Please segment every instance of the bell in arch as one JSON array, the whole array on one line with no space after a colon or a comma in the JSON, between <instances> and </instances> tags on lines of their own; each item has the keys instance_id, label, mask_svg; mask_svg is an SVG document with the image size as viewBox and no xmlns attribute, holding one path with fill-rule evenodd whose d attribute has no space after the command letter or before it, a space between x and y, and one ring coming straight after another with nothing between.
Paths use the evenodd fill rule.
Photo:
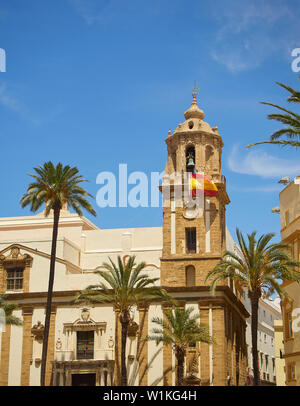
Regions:
<instances>
[{"instance_id":1,"label":"bell in arch","mask_svg":"<svg viewBox=\"0 0 300 406\"><path fill-rule=\"evenodd\" d=\"M193 172L195 167L195 165L194 160L192 155L189 155L187 165L187 171L189 172Z\"/></svg>"}]
</instances>

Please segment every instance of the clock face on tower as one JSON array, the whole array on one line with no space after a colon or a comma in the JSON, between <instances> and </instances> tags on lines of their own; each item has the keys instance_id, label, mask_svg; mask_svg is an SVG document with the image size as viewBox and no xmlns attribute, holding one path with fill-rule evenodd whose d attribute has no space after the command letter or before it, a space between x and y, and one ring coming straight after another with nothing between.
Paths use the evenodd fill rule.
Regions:
<instances>
[{"instance_id":1,"label":"clock face on tower","mask_svg":"<svg viewBox=\"0 0 300 406\"><path fill-rule=\"evenodd\" d=\"M184 205L185 207L183 216L188 219L194 219L197 217L199 217L199 209L196 204L196 202L192 199L184 202Z\"/></svg>"}]
</instances>

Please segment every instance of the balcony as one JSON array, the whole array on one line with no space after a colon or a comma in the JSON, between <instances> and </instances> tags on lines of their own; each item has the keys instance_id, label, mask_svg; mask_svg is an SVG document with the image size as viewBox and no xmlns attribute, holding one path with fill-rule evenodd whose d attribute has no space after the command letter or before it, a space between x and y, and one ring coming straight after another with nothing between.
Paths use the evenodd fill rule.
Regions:
<instances>
[{"instance_id":1,"label":"balcony","mask_svg":"<svg viewBox=\"0 0 300 406\"><path fill-rule=\"evenodd\" d=\"M92 358L82 359L84 358L77 359L76 356L76 351L70 350L56 350L55 355L55 361L58 362L80 361L110 361L114 360L114 350L112 349L97 349L99 350L94 350L94 357Z\"/></svg>"}]
</instances>

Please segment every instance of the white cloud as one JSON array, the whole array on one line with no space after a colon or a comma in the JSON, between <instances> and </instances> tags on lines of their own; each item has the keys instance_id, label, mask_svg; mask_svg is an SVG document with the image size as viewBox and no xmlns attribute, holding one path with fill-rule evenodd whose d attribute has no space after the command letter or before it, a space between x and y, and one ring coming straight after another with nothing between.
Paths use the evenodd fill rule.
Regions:
<instances>
[{"instance_id":1,"label":"white cloud","mask_svg":"<svg viewBox=\"0 0 300 406\"><path fill-rule=\"evenodd\" d=\"M21 102L12 90L8 87L6 83L2 83L0 86L0 105L14 112L24 119L37 126L45 124L52 121L58 116L63 113L64 110L62 105L57 105L51 110L47 110L47 114L41 114L38 116L30 112L25 104Z\"/></svg>"},{"instance_id":2,"label":"white cloud","mask_svg":"<svg viewBox=\"0 0 300 406\"><path fill-rule=\"evenodd\" d=\"M245 156L243 156L237 145L234 145L228 159L228 166L233 172L250 175L256 175L265 178L280 178L284 176L296 176L300 174L300 162L276 157L264 152L260 150L251 150L247 152Z\"/></svg>"},{"instance_id":3,"label":"white cloud","mask_svg":"<svg viewBox=\"0 0 300 406\"><path fill-rule=\"evenodd\" d=\"M218 26L215 37L211 55L217 62L222 64L233 73L253 69L257 67L271 56L278 52L286 57L290 57L290 51L296 46L300 33L300 27L299 22L300 14L299 9L283 0L253 0L251 2L242 2L239 0L228 0L221 2L217 1L217 7L214 1L214 7L211 11L212 16Z\"/></svg>"},{"instance_id":4,"label":"white cloud","mask_svg":"<svg viewBox=\"0 0 300 406\"><path fill-rule=\"evenodd\" d=\"M248 186L250 187L238 186L229 186L229 190L241 192L246 192L253 193L251 192L265 193L269 193L280 192L283 188L282 186L275 184L277 185L267 185L254 187Z\"/></svg>"},{"instance_id":5,"label":"white cloud","mask_svg":"<svg viewBox=\"0 0 300 406\"><path fill-rule=\"evenodd\" d=\"M24 118L29 120L36 124L38 124L37 120L32 117L31 116L27 110L26 106L22 103L20 102L16 96L12 94L12 92L7 89L7 87L6 83L2 83L0 87L0 104L6 108L17 113Z\"/></svg>"},{"instance_id":6,"label":"white cloud","mask_svg":"<svg viewBox=\"0 0 300 406\"><path fill-rule=\"evenodd\" d=\"M109 4L111 0L104 0L100 1L90 0L69 0L70 2L76 9L79 14L88 25L91 25L96 22L102 20L103 16L103 11L108 4Z\"/></svg>"}]
</instances>

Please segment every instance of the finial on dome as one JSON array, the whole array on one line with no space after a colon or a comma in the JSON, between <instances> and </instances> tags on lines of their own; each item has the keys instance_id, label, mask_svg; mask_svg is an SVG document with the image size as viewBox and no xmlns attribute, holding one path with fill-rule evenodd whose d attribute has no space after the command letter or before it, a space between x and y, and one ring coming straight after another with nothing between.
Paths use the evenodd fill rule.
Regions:
<instances>
[{"instance_id":1,"label":"finial on dome","mask_svg":"<svg viewBox=\"0 0 300 406\"><path fill-rule=\"evenodd\" d=\"M203 111L199 109L198 105L197 104L197 96L199 88L197 87L196 86L196 82L193 89L192 97L193 95L193 99L191 107L184 113L184 115L187 121L190 118L199 118L202 120L204 117L205 116Z\"/></svg>"},{"instance_id":2,"label":"finial on dome","mask_svg":"<svg viewBox=\"0 0 300 406\"><path fill-rule=\"evenodd\" d=\"M196 87L196 80L194 83L193 94L192 92L193 100L192 104L196 104L197 106L197 98L199 87Z\"/></svg>"}]
</instances>

